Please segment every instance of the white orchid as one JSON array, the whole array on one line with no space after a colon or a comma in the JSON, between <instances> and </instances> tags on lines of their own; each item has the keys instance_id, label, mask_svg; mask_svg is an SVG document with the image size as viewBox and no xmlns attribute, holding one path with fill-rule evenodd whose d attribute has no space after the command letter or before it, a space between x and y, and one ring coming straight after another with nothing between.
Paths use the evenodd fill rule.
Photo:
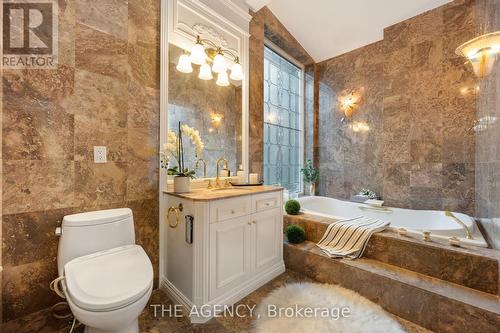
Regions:
<instances>
[{"instance_id":1,"label":"white orchid","mask_svg":"<svg viewBox=\"0 0 500 333\"><path fill-rule=\"evenodd\" d=\"M169 131L167 134L167 142L163 145L163 149L161 153L164 157L167 163L168 163L171 157L177 158L178 150L177 152L179 141L177 134L173 131ZM182 125L181 128L182 134L188 136L195 148L195 156L200 157L204 149L204 144L201 138L199 131L187 125Z\"/></svg>"},{"instance_id":2,"label":"white orchid","mask_svg":"<svg viewBox=\"0 0 500 333\"><path fill-rule=\"evenodd\" d=\"M186 135L190 138L192 143L195 147L196 158L197 157L199 157L203 151L204 147L204 145L201 139L199 131L187 125L182 125L181 127L182 133Z\"/></svg>"}]
</instances>

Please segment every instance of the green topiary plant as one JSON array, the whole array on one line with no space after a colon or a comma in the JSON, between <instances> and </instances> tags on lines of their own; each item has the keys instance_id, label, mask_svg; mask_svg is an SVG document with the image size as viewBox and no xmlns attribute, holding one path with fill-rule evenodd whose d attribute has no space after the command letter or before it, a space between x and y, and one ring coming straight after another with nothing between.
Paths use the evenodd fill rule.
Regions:
<instances>
[{"instance_id":1,"label":"green topiary plant","mask_svg":"<svg viewBox=\"0 0 500 333\"><path fill-rule=\"evenodd\" d=\"M298 215L300 211L300 204L297 200L291 199L287 201L285 205L285 211L290 215Z\"/></svg>"},{"instance_id":2,"label":"green topiary plant","mask_svg":"<svg viewBox=\"0 0 500 333\"><path fill-rule=\"evenodd\" d=\"M303 228L298 225L294 224L292 224L287 227L285 231L286 236L289 242L292 243L296 244L301 243L305 240L305 232Z\"/></svg>"}]
</instances>

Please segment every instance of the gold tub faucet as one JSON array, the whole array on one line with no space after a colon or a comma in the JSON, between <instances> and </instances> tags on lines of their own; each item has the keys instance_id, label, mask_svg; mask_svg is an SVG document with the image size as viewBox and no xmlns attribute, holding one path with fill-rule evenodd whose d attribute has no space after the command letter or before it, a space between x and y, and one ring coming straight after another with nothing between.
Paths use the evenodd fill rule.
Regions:
<instances>
[{"instance_id":1,"label":"gold tub faucet","mask_svg":"<svg viewBox=\"0 0 500 333\"><path fill-rule=\"evenodd\" d=\"M472 233L470 231L466 224L455 216L451 211L445 211L445 215L448 217L451 217L456 222L460 224L465 230L467 239L473 239Z\"/></svg>"}]
</instances>

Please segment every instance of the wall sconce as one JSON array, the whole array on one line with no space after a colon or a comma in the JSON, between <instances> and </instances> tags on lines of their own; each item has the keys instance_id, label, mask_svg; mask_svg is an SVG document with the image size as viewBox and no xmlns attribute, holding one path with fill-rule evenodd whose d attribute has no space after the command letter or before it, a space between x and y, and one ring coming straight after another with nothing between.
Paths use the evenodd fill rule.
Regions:
<instances>
[{"instance_id":1,"label":"wall sconce","mask_svg":"<svg viewBox=\"0 0 500 333\"><path fill-rule=\"evenodd\" d=\"M351 126L351 128L353 131L354 132L368 132L370 129L369 125L367 123L363 122L353 122Z\"/></svg>"},{"instance_id":2,"label":"wall sconce","mask_svg":"<svg viewBox=\"0 0 500 333\"><path fill-rule=\"evenodd\" d=\"M353 91L352 91L348 94L343 96L339 98L340 105L345 117L341 120L344 121L348 118L351 118L353 113L359 106L360 101L361 97L361 94Z\"/></svg>"},{"instance_id":3,"label":"wall sconce","mask_svg":"<svg viewBox=\"0 0 500 333\"><path fill-rule=\"evenodd\" d=\"M224 116L218 113L213 113L209 116L211 117L211 122L212 128L217 129L218 129L221 123Z\"/></svg>"},{"instance_id":4,"label":"wall sconce","mask_svg":"<svg viewBox=\"0 0 500 333\"><path fill-rule=\"evenodd\" d=\"M500 52L500 30L492 33L486 34L475 38L461 45L456 49L455 53L468 59L472 66L475 75L480 78L484 77L491 73L498 53Z\"/></svg>"},{"instance_id":5,"label":"wall sconce","mask_svg":"<svg viewBox=\"0 0 500 333\"><path fill-rule=\"evenodd\" d=\"M238 55L229 50L216 45L215 43L208 39L202 39L199 35L196 38L196 42L191 49L190 54L184 54L180 56L176 68L179 71L183 73L190 73L193 71L192 64L200 65L200 68L198 77L203 80L212 80L213 78L212 72L217 73L217 79L216 84L220 86L229 86L229 79L236 81L240 81L244 79L243 69ZM230 68L231 72L228 78L228 65L225 58L226 54L232 56L234 63ZM205 44L209 46L209 49L205 49ZM207 61L212 63L211 68Z\"/></svg>"}]
</instances>

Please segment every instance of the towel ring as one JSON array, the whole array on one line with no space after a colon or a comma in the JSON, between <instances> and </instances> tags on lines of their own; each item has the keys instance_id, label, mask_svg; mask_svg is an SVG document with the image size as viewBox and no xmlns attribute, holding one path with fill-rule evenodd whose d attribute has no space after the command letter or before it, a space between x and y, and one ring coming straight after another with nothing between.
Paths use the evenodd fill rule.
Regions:
<instances>
[{"instance_id":1,"label":"towel ring","mask_svg":"<svg viewBox=\"0 0 500 333\"><path fill-rule=\"evenodd\" d=\"M179 222L180 218L180 212L184 211L183 210L183 206L181 202L177 207L173 206L169 208L168 207L167 218L168 223L171 228L176 228ZM170 221L170 217L171 213L174 213L175 215L175 223L171 223Z\"/></svg>"}]
</instances>

